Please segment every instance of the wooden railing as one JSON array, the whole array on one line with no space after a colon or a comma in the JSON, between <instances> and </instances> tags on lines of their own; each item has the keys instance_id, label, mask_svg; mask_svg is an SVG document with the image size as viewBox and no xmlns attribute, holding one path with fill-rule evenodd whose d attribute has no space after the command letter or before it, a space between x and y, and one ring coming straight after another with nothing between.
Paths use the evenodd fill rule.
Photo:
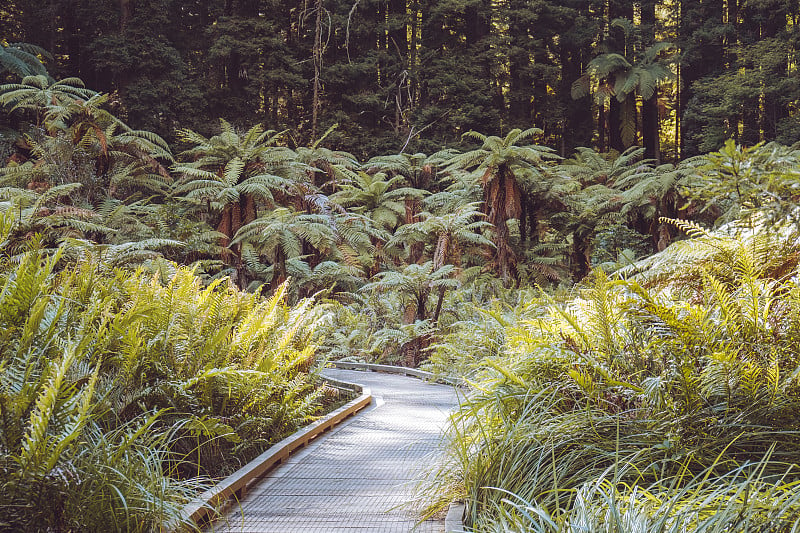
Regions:
<instances>
[{"instance_id":1,"label":"wooden railing","mask_svg":"<svg viewBox=\"0 0 800 533\"><path fill-rule=\"evenodd\" d=\"M357 398L275 444L233 474L202 493L183 508L182 513L183 522L191 521L199 526L208 522L219 514L218 509L231 499L241 500L250 484L263 476L276 466L287 460L291 453L307 445L314 439L350 416L371 404L372 398L370 389L357 384L326 378L326 382L335 387L347 389L360 394Z\"/></svg>"},{"instance_id":2,"label":"wooden railing","mask_svg":"<svg viewBox=\"0 0 800 533\"><path fill-rule=\"evenodd\" d=\"M380 372L394 374L399 374L418 378L426 381L442 383L452 385L458 385L462 383L461 381L439 376L430 372L408 367L356 362L340 361L332 361L329 365L342 369L359 370Z\"/></svg>"}]
</instances>

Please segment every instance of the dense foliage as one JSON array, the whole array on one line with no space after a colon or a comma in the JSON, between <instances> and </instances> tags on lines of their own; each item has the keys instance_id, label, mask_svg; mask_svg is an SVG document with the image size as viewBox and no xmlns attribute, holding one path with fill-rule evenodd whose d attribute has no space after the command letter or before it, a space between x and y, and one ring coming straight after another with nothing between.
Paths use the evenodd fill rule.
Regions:
<instances>
[{"instance_id":1,"label":"dense foliage","mask_svg":"<svg viewBox=\"0 0 800 533\"><path fill-rule=\"evenodd\" d=\"M49 249L64 248L71 257L94 255L112 268L162 264L165 259L192 266L206 283L228 276L242 289L275 291L288 280L287 295L291 301L322 291L337 303L325 350L332 354L418 363L428 346L459 317L451 311L465 300L483 301L499 288L537 284L544 287L580 281L597 265L618 266L664 249L680 232L662 217L687 218L713 225L736 219L751 209L769 209L779 219L792 201L793 170L799 154L793 148L770 143L744 148L730 141L722 150L672 165L645 159L641 147L605 154L581 147L567 160L539 142L546 137L540 128L514 129L503 137L468 131L464 139L481 143L474 149L377 156L361 162L352 154L323 147L338 130L331 128L312 146L289 148L287 134L255 125L243 130L223 119L210 137L188 129L177 130L177 150L153 132L133 129L112 112L112 96L87 89L79 78L56 79L37 73L0 87L0 101L17 130L7 130L0 141L6 164L0 169L2 209L11 215L8 250L15 254L33 234Z\"/></svg>"},{"instance_id":2,"label":"dense foliage","mask_svg":"<svg viewBox=\"0 0 800 533\"><path fill-rule=\"evenodd\" d=\"M309 302L288 308L280 291L268 299L242 293L219 282L201 288L198 278L188 269L127 272L111 269L93 257L85 257L76 264L62 252L46 254L34 243L14 258L4 253L0 262L0 425L0 529L20 531L151 531L178 524L180 508L209 477L232 471L318 412L321 393L310 370L314 349L311 337L316 319ZM2 248L7 253L12 219L7 213L2 219Z\"/></svg>"},{"instance_id":3,"label":"dense foliage","mask_svg":"<svg viewBox=\"0 0 800 533\"><path fill-rule=\"evenodd\" d=\"M33 43L54 54L47 67L57 76L78 76L96 89L113 94L117 112L137 129L148 129L170 138L178 126L213 135L211 117L222 117L241 128L260 121L291 132L298 144L315 142L331 124L340 123L333 145L365 157L398 151L407 143L412 151L432 152L458 142L461 133L474 129L506 135L511 129L535 126L545 131L546 142L566 157L579 145L621 151L638 142L647 149L647 157L672 161L716 149L730 136L747 145L773 140L789 144L797 139L798 72L795 62L800 4L786 0L434 0L228 0L224 2L169 0L60 0L54 1L8 0L0 8L0 41ZM14 49L0 46L0 65L10 65ZM16 72L34 74L15 62Z\"/></svg>"},{"instance_id":4,"label":"dense foliage","mask_svg":"<svg viewBox=\"0 0 800 533\"><path fill-rule=\"evenodd\" d=\"M3 528L57 530L105 528L151 530L175 521L180 504L209 476L220 476L319 412L327 391L316 384L315 344L326 357L402 362L469 379L471 392L452 422L449 461L437 472L436 498L466 497L476 530L586 531L779 529L796 521L798 370L797 202L800 150L765 139L794 140L795 68L786 59L797 6L734 2L566 2L332 3L319 0L287 10L254 2L198 3L146 2L47 3L44 30L54 57L32 43L0 41L0 65L8 82L0 86L0 469ZM17 0L0 9L3 31L33 43L34 3ZM661 163L659 128L675 125L670 164ZM721 54L714 63L695 57L705 39ZM100 93L76 77L52 78L49 72L81 73ZM384 128L388 101L394 102L390 127ZM271 131L259 120L293 129ZM679 64L664 57L678 48Z\"/></svg>"},{"instance_id":5,"label":"dense foliage","mask_svg":"<svg viewBox=\"0 0 800 533\"><path fill-rule=\"evenodd\" d=\"M621 270L611 278L599 270L573 290L554 296L531 290L513 295L517 300L486 307L474 306L436 347L429 366L441 372L468 376L473 390L455 416L449 436L448 461L437 471L432 493L444 499L459 498L467 500L471 525L478 531L788 531L798 527L798 464L800 457L796 411L800 408L798 330L800 236L791 216L775 219L773 210L757 210L711 233L691 223L675 222L693 237ZM796 166L781 174L786 179L797 173Z\"/></svg>"}]
</instances>

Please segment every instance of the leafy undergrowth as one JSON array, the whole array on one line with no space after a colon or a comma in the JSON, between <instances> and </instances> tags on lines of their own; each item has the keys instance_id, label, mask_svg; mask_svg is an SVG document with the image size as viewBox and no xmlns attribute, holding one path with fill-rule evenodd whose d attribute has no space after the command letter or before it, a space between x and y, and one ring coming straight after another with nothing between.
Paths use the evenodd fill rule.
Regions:
<instances>
[{"instance_id":1,"label":"leafy undergrowth","mask_svg":"<svg viewBox=\"0 0 800 533\"><path fill-rule=\"evenodd\" d=\"M323 407L339 400L333 390L321 386L314 368L314 328L321 314L310 299L288 307L280 289L270 298L243 293L220 280L204 288L190 269L178 268L155 275L103 269L88 261L61 270L60 253L48 256L32 245L26 253L0 261L0 529L19 531L154 531L176 522L180 507L211 478L225 475L320 413Z\"/></svg>"},{"instance_id":2,"label":"leafy undergrowth","mask_svg":"<svg viewBox=\"0 0 800 533\"><path fill-rule=\"evenodd\" d=\"M464 324L440 342L460 350L439 347L432 356L431 368L458 368L472 379L473 391L453 417L447 458L428 491L443 503L460 498L468 503L468 524L476 531L793 531L800 527L800 379L800 281L797 275L800 241L794 228L770 227L770 231L730 227L712 234L681 222L693 239L683 241L611 278L599 271L567 299L526 292L528 300L515 307L475 311L483 328Z\"/></svg>"}]
</instances>

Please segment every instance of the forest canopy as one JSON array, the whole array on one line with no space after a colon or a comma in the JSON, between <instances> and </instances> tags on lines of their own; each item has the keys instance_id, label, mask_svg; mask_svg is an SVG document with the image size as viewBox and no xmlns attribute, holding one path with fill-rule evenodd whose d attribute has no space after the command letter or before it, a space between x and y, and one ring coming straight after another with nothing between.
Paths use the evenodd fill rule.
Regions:
<instances>
[{"instance_id":1,"label":"forest canopy","mask_svg":"<svg viewBox=\"0 0 800 533\"><path fill-rule=\"evenodd\" d=\"M430 153L458 143L462 134L472 129L506 135L512 128L542 128L545 143L567 157L579 145L621 151L635 144L646 147L646 157L671 162L719 148L727 137L746 145L773 140L791 145L800 133L797 110L800 87L796 59L800 5L792 0L525 0L305 0L225 0L144 0L52 1L10 0L0 10L0 38L6 43L26 42L48 51L46 66L56 79L76 76L99 92L112 94L116 113L133 128L151 130L168 139L181 127L212 134L216 116L242 127L261 121L278 130L287 129L297 145L314 143L332 124L340 124L328 143L362 158L406 149Z\"/></svg>"}]
</instances>

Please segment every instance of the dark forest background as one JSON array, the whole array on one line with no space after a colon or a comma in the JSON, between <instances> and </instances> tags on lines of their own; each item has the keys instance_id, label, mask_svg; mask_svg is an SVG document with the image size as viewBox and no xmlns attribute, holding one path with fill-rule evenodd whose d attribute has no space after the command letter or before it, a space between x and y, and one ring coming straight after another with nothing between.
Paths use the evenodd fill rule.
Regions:
<instances>
[{"instance_id":1,"label":"dark forest background","mask_svg":"<svg viewBox=\"0 0 800 533\"><path fill-rule=\"evenodd\" d=\"M800 99L797 64L799 4L796 0L556 0L10 0L0 6L0 35L8 42L35 43L54 55L47 68L56 79L75 75L95 90L114 93L117 115L133 127L154 131L171 140L177 126L212 134L220 116L239 126L262 122L272 129L289 128L296 144L310 144L335 123L340 126L325 142L363 157L406 150L430 152L459 142L462 133L472 130L504 134L514 128L538 127L545 131L544 142L567 156L578 146L593 146L601 151L643 144L649 157L670 162L718 148L729 137L748 146L767 139L790 144L800 137L797 104Z\"/></svg>"}]
</instances>

